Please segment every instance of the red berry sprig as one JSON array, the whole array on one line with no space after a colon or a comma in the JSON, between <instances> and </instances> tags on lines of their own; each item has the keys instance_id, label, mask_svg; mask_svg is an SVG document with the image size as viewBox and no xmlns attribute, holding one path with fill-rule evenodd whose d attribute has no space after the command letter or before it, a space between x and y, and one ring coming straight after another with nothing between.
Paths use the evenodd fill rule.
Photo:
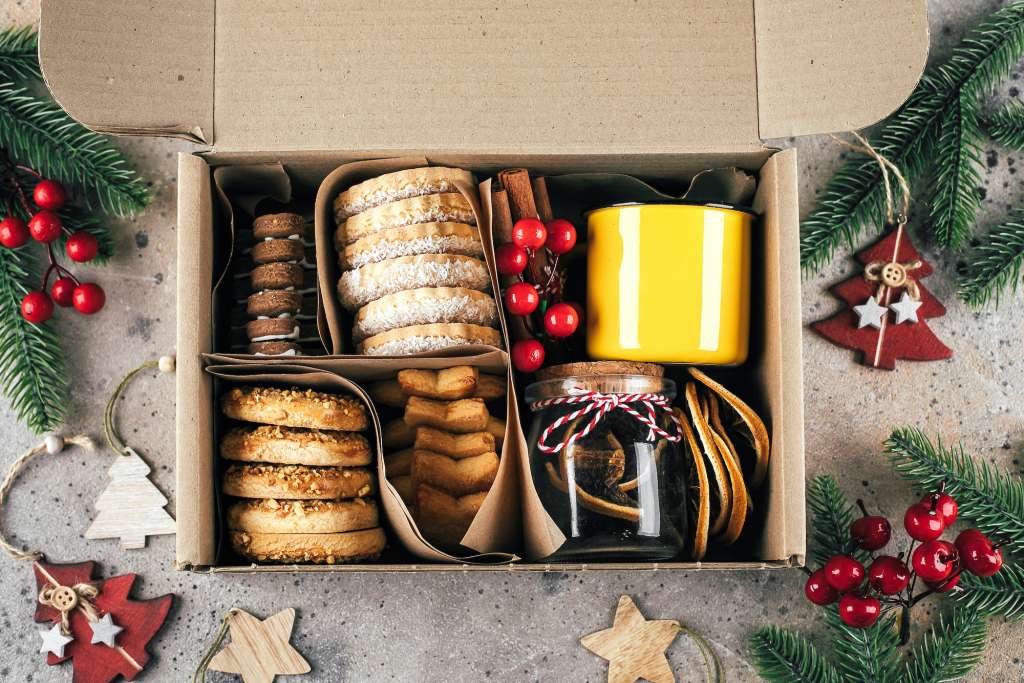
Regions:
<instances>
[{"instance_id":1,"label":"red berry sprig","mask_svg":"<svg viewBox=\"0 0 1024 683\"><path fill-rule=\"evenodd\" d=\"M21 301L21 315L25 320L34 324L44 323L52 317L55 303L62 307L72 307L81 314L90 315L101 310L105 302L105 291L96 283L81 283L73 273L58 262L52 245L62 234L66 234L65 253L70 260L79 263L89 262L97 256L99 248L98 239L87 231L72 232L64 226L57 212L67 202L67 194L62 184L54 180L42 178L33 168L11 165L10 171L19 170L39 178L32 192L32 200L39 209L34 211L18 182L12 181L16 195L25 214L30 216L27 223L14 214L13 206L8 205L8 215L0 221L0 244L9 249L17 249L28 243L30 239L46 245L49 264L44 274L40 288L29 292ZM51 288L49 282L52 273L58 274Z\"/></svg>"},{"instance_id":2,"label":"red berry sprig","mask_svg":"<svg viewBox=\"0 0 1024 683\"><path fill-rule=\"evenodd\" d=\"M861 500L856 501L863 515L850 524L850 539L846 551L830 558L823 567L815 571L805 568L808 578L804 587L805 597L814 604L824 606L837 602L840 619L850 627L865 628L877 622L885 606L897 606L906 611L931 594L949 591L955 588L963 571L984 577L993 576L1002 567L1002 556L999 546L977 529L968 529L960 533L952 543L940 538L958 517L958 505L952 497L940 489L910 506L904 514L904 528L911 541L908 553L873 555L891 542L892 524L884 516L869 514ZM871 561L867 567L850 554L856 548L869 551ZM928 588L915 596L916 582L919 577ZM909 631L901 631L901 639L909 638ZM910 625L906 613L901 624Z\"/></svg>"},{"instance_id":3,"label":"red berry sprig","mask_svg":"<svg viewBox=\"0 0 1024 683\"><path fill-rule=\"evenodd\" d=\"M503 297L505 308L510 314L523 317L533 337L515 342L511 351L513 364L520 372L531 373L543 366L546 356L545 341L551 343L570 337L579 329L582 309L577 303L561 301L564 280L558 269L559 257L569 252L576 245L577 233L571 222L563 219L555 219L546 224L536 218L522 218L513 225L510 243L500 245L495 252L496 265L500 274L518 280L505 288ZM548 264L541 268L536 257L540 249L545 249Z\"/></svg>"}]
</instances>

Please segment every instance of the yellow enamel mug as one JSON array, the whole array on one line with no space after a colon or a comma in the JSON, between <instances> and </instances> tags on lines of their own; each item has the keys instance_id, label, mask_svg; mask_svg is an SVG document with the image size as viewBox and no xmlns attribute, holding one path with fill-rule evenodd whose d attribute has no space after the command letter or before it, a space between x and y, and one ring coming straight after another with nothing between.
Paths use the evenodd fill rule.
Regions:
<instances>
[{"instance_id":1,"label":"yellow enamel mug","mask_svg":"<svg viewBox=\"0 0 1024 683\"><path fill-rule=\"evenodd\" d=\"M745 361L748 353L752 214L743 210L707 204L653 203L649 204L622 204L596 209L588 213L587 347L590 358L675 363L735 365Z\"/></svg>"}]
</instances>

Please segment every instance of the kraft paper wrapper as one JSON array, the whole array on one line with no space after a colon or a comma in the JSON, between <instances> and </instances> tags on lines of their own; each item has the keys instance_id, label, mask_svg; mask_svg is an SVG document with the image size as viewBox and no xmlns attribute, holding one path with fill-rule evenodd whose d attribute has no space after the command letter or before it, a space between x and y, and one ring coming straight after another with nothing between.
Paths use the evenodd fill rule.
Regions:
<instances>
[{"instance_id":1,"label":"kraft paper wrapper","mask_svg":"<svg viewBox=\"0 0 1024 683\"><path fill-rule=\"evenodd\" d=\"M516 557L511 552L520 546L519 501L514 438L511 430L507 428L496 478L462 543L481 554L464 556L447 553L431 545L419 531L412 515L387 478L381 434L380 414L361 384L394 376L399 369L412 368L438 369L458 365L471 365L491 374L508 375L507 358L503 352L493 350L485 354L468 357L389 359L360 356L343 358L331 357L307 357L269 362L262 358L215 355L207 356L207 372L219 378L249 384L265 384L309 387L359 396L368 407L374 434L367 435L375 446L381 503L393 534L406 550L424 560L439 562L488 563L512 561ZM510 393L506 398L505 405L515 401Z\"/></svg>"},{"instance_id":2,"label":"kraft paper wrapper","mask_svg":"<svg viewBox=\"0 0 1024 683\"><path fill-rule=\"evenodd\" d=\"M388 173L431 165L426 157L405 157L352 162L342 165L329 174L321 184L316 196L314 211L316 248L320 305L319 324L325 347L333 354L350 352L349 326L351 319L343 310L338 300L337 285L340 274L337 251L334 246L334 234L337 228L334 218L333 202L338 194L359 182ZM456 186L469 202L476 217L478 227L483 225L483 216L476 186L459 181ZM498 291L495 285L497 277L492 253L485 248L485 258L491 280L492 292Z\"/></svg>"}]
</instances>

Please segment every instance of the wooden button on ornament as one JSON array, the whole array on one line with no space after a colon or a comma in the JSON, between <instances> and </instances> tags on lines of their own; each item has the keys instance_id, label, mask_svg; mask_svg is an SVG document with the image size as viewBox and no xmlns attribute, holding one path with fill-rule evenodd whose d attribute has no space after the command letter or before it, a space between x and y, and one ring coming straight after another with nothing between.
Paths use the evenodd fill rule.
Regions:
<instances>
[{"instance_id":1,"label":"wooden button on ornament","mask_svg":"<svg viewBox=\"0 0 1024 683\"><path fill-rule=\"evenodd\" d=\"M79 601L77 593L71 587L61 586L50 592L49 599L51 605L60 611L67 612L77 607Z\"/></svg>"}]
</instances>

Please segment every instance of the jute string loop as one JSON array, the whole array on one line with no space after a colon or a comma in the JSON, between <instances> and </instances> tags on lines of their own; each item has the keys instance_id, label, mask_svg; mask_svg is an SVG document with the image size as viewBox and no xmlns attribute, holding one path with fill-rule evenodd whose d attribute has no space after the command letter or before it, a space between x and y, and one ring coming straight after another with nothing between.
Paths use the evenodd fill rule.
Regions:
<instances>
[{"instance_id":1,"label":"jute string loop","mask_svg":"<svg viewBox=\"0 0 1024 683\"><path fill-rule=\"evenodd\" d=\"M5 504L7 495L21 471L37 456L48 451L47 442L44 441L29 449L13 462L0 485L0 508ZM0 547L16 560L26 560L35 561L42 558L43 554L37 551L21 550L12 545L0 530ZM63 446L71 445L90 450L95 448L93 441L85 434L62 438Z\"/></svg>"},{"instance_id":2,"label":"jute string loop","mask_svg":"<svg viewBox=\"0 0 1024 683\"><path fill-rule=\"evenodd\" d=\"M108 401L105 408L103 422L104 435L111 450L121 455L131 455L132 451L124 442L117 430L114 420L114 414L117 401L127 386L136 375L143 371L160 365L160 360L151 360L143 363L132 370L121 380Z\"/></svg>"},{"instance_id":3,"label":"jute string loop","mask_svg":"<svg viewBox=\"0 0 1024 683\"><path fill-rule=\"evenodd\" d=\"M216 654L227 635L230 626L231 620L240 610L236 608L231 608L224 616L218 633L200 662L192 678L192 683L205 683L207 670L210 663Z\"/></svg>"}]
</instances>

